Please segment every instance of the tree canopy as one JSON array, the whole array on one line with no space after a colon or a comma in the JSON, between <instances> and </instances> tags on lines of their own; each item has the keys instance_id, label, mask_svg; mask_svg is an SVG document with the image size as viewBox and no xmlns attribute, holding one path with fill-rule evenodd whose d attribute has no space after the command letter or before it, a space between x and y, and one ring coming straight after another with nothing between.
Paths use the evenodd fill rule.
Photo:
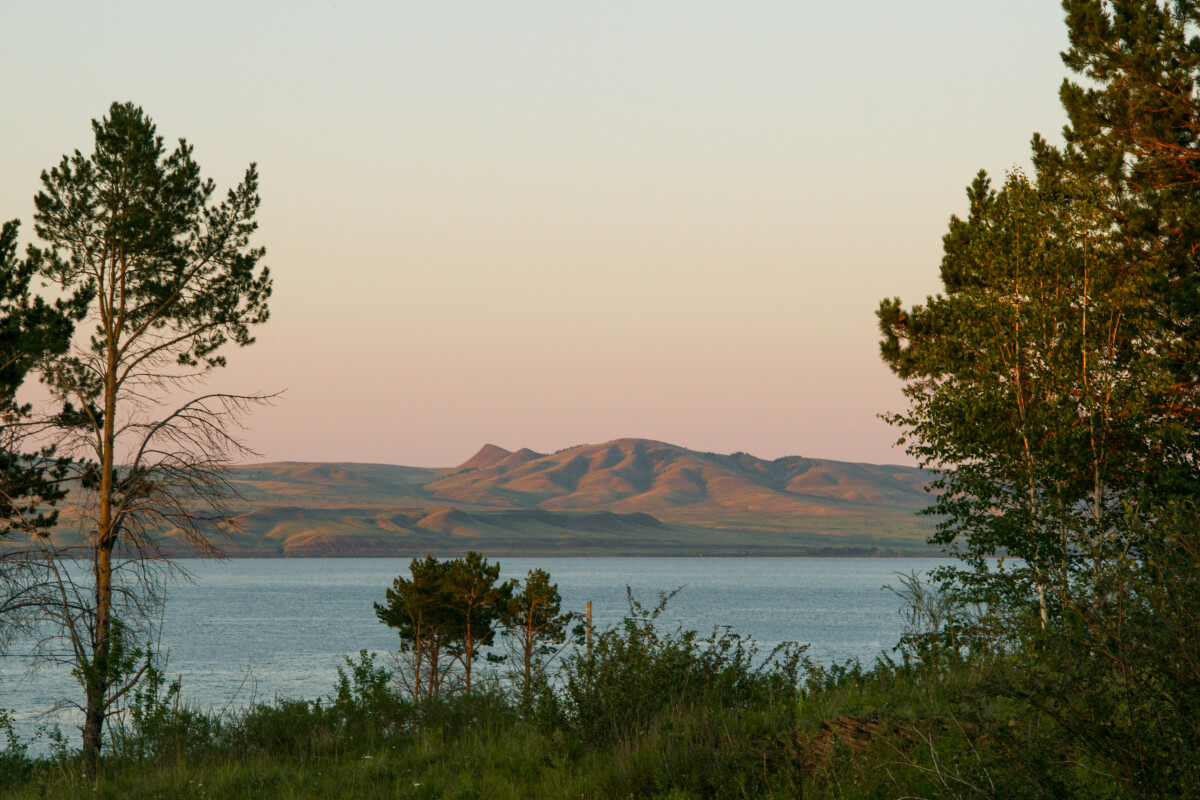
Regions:
<instances>
[{"instance_id":1,"label":"tree canopy","mask_svg":"<svg viewBox=\"0 0 1200 800\"><path fill-rule=\"evenodd\" d=\"M414 700L439 695L452 663L458 663L465 693L471 693L474 664L485 651L495 645L497 632L514 640L513 654L518 657L523 694L527 700L545 662L567 638L566 627L577 615L561 612L561 599L548 574L541 570L530 571L523 588L518 580L499 581L500 565L471 550L464 558L441 561L431 556L411 560L408 577L398 576L386 594L386 604L375 603L376 617L399 633L402 654L407 656L402 676ZM498 661L503 657L488 652L487 660Z\"/></svg>"},{"instance_id":2,"label":"tree canopy","mask_svg":"<svg viewBox=\"0 0 1200 800\"><path fill-rule=\"evenodd\" d=\"M982 172L968 190L968 218L952 218L943 242L942 293L907 307L897 297L881 302L878 312L883 360L903 381L909 407L886 418L902 429L909 452L937 473L930 512L940 517L933 541L966 555L970 569L941 571L942 590L977 604L938 632L950 663L975 646L1013 668L993 690L1051 720L1076 759L1136 792L1170 797L1195 784L1194 753L1200 742L1193 699L1200 694L1194 631L1200 600L1200 291L1200 9L1192 1L1064 0L1071 45L1062 58L1081 79L1064 81L1060 94L1069 119L1061 148L1033 137L1033 176L1012 171L998 190ZM1002 566L985 559L994 555L1018 557Z\"/></svg>"},{"instance_id":3,"label":"tree canopy","mask_svg":"<svg viewBox=\"0 0 1200 800\"><path fill-rule=\"evenodd\" d=\"M25 557L24 545L45 535L59 518L54 506L66 496L65 484L69 463L57 456L52 445L34 443L45 428L30 418L31 407L17 400L17 393L28 375L43 360L66 351L83 296L51 304L32 293L33 265L17 257L18 222L14 220L0 225L0 649L18 632L29 632L37 622L44 593L44 573Z\"/></svg>"},{"instance_id":4,"label":"tree canopy","mask_svg":"<svg viewBox=\"0 0 1200 800\"><path fill-rule=\"evenodd\" d=\"M224 365L226 344L252 344L251 328L267 320L272 278L260 263L265 251L250 244L259 205L257 170L251 163L240 183L216 203L214 182L202 178L190 145L181 139L169 153L151 118L133 103L113 103L104 118L91 122L95 146L87 156L78 149L41 174L42 189L35 197L34 229L42 244L28 248L27 268L73 299L87 338L77 337L69 350L43 362L43 378L64 408L54 419L61 447L78 471L84 536L78 548L45 549L47 559L85 555L93 567L90 586L63 590L51 613L60 625L86 696L83 750L93 770L99 752L104 721L113 702L132 689L145 670L131 672L119 664L120 635L138 636L137 620L150 618L156 600L152 570L162 557L161 540L166 535L202 554L217 552L213 539L228 516L221 505L231 490L220 468L229 458L246 452L237 438L238 416L261 397L212 394L195 397L170 411L170 403L212 369ZM57 569L58 580L73 582L73 573Z\"/></svg>"},{"instance_id":5,"label":"tree canopy","mask_svg":"<svg viewBox=\"0 0 1200 800\"><path fill-rule=\"evenodd\" d=\"M941 516L934 542L958 545L973 558L1003 552L1023 559L1034 583L1044 584L1047 570L1058 570L1062 582L1074 571L1137 550L1132 519L1152 520L1165 497L1195 497L1200 491L1196 344L1200 329L1195 254L1200 225L1200 193L1187 176L1197 162L1177 146L1195 136L1187 109L1195 110L1196 9L1192 3L1173 4L1065 2L1072 45L1064 61L1093 82L1087 89L1068 80L1061 94L1071 122L1061 149L1034 136L1034 176L1012 173L997 191L983 172L968 189L969 217L952 218L943 242L942 293L908 308L895 298L883 301L878 312L883 360L904 380L910 409L887 418L902 429L912 455L939 473L932 512Z\"/></svg>"},{"instance_id":6,"label":"tree canopy","mask_svg":"<svg viewBox=\"0 0 1200 800\"><path fill-rule=\"evenodd\" d=\"M14 531L44 530L53 524L56 515L47 506L63 496L61 485L63 464L51 461L52 449L37 448L31 453L20 453L21 444L28 439L27 416L31 408L18 402L16 394L30 372L45 358L66 352L73 329L73 319L86 297L78 295L72 301L50 304L30 291L35 266L16 256L19 222L12 220L0 226L0 411L2 435L0 442L0 538Z\"/></svg>"}]
</instances>

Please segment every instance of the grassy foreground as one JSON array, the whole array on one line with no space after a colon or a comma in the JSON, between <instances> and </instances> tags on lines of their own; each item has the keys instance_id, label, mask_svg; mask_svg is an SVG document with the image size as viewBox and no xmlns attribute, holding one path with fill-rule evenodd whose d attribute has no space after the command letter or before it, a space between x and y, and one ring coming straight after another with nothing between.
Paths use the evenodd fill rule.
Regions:
<instances>
[{"instance_id":1,"label":"grassy foreground","mask_svg":"<svg viewBox=\"0 0 1200 800\"><path fill-rule=\"evenodd\" d=\"M908 636L898 661L885 656L867 670L854 663L826 668L806 658L803 647L786 646L771 654L758 653L752 643L720 629L707 639L683 630L663 633L653 626L657 612L637 608L623 624L598 635L592 653L572 652L525 702L498 678L473 692L410 702L371 653L348 661L332 694L320 701L283 699L220 716L186 707L156 674L111 728L97 781L86 781L77 755L61 748L52 757L31 759L18 741L0 753L0 796L16 798L632 798L1135 797L1143 794L1122 784L1106 766L1018 690L1028 667L1022 651L991 650L988 658L964 658L962 646L942 647L929 634Z\"/></svg>"}]
</instances>

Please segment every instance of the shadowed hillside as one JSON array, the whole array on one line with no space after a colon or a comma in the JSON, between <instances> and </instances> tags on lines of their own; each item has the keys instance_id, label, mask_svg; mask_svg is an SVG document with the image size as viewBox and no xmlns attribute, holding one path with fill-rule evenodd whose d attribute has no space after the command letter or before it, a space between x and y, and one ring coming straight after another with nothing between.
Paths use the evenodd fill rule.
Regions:
<instances>
[{"instance_id":1,"label":"shadowed hillside","mask_svg":"<svg viewBox=\"0 0 1200 800\"><path fill-rule=\"evenodd\" d=\"M924 553L931 522L913 515L929 503L924 487L930 476L919 469L790 457L767 462L746 454L701 453L654 440L624 439L598 445L583 445L547 455L524 449L513 452L490 444L458 467L442 470L369 464L277 463L234 468L229 475L244 496L235 504L238 515L225 548L230 555L313 556L458 554L471 548L495 555L638 555L744 554L767 555Z\"/></svg>"}]
</instances>

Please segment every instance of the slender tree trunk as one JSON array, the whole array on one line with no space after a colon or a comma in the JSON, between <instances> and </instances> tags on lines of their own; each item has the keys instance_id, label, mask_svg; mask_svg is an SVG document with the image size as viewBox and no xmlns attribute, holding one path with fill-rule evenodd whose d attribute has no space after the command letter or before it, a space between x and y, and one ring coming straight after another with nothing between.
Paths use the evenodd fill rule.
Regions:
<instances>
[{"instance_id":1,"label":"slender tree trunk","mask_svg":"<svg viewBox=\"0 0 1200 800\"><path fill-rule=\"evenodd\" d=\"M533 616L533 608L531 606L527 620L527 625L524 632L523 651L523 679L522 694L523 706L528 714L532 709L532 659L535 634Z\"/></svg>"},{"instance_id":2,"label":"slender tree trunk","mask_svg":"<svg viewBox=\"0 0 1200 800\"><path fill-rule=\"evenodd\" d=\"M82 752L88 779L94 779L97 773L108 690L108 661L110 646L112 552L106 546L98 551L96 567L96 622L93 637L91 669L85 673L85 687L86 703L82 742Z\"/></svg>"},{"instance_id":3,"label":"slender tree trunk","mask_svg":"<svg viewBox=\"0 0 1200 800\"><path fill-rule=\"evenodd\" d=\"M526 638L524 646L524 683L527 693L531 690L532 655L533 651L535 634L532 620L531 618L526 633Z\"/></svg>"},{"instance_id":4,"label":"slender tree trunk","mask_svg":"<svg viewBox=\"0 0 1200 800\"><path fill-rule=\"evenodd\" d=\"M468 644L464 650L464 656L463 661L465 677L465 693L470 696L471 692L472 664L474 656L474 652L468 640ZM468 637L469 635L469 626L468 628Z\"/></svg>"},{"instance_id":5,"label":"slender tree trunk","mask_svg":"<svg viewBox=\"0 0 1200 800\"><path fill-rule=\"evenodd\" d=\"M426 648L428 665L429 669L428 672L429 676L426 697L435 697L439 696L442 677L439 667L441 645L436 641L431 639Z\"/></svg>"},{"instance_id":6,"label":"slender tree trunk","mask_svg":"<svg viewBox=\"0 0 1200 800\"><path fill-rule=\"evenodd\" d=\"M462 660L465 676L465 693L470 696L471 693L472 663L474 658L474 649L472 635L471 617L474 605L468 598L468 603L466 609L466 618L465 637L463 645Z\"/></svg>"},{"instance_id":7,"label":"slender tree trunk","mask_svg":"<svg viewBox=\"0 0 1200 800\"><path fill-rule=\"evenodd\" d=\"M423 616L419 614L415 628L416 633L415 638L415 659L413 675L413 684L412 689L414 704L418 703L420 694L422 661L425 655L423 646L425 638L427 634L422 624Z\"/></svg>"},{"instance_id":8,"label":"slender tree trunk","mask_svg":"<svg viewBox=\"0 0 1200 800\"><path fill-rule=\"evenodd\" d=\"M85 673L86 706L82 742L82 752L88 777L93 780L97 774L108 691L112 593L113 583L112 558L115 541L113 498L113 475L115 456L116 359L118 354L111 336L108 351L108 368L105 380L104 414L100 458L100 502L95 569L95 588L96 614L92 639L91 670Z\"/></svg>"},{"instance_id":9,"label":"slender tree trunk","mask_svg":"<svg viewBox=\"0 0 1200 800\"><path fill-rule=\"evenodd\" d=\"M1039 581L1037 587L1037 592L1039 600L1040 619L1041 627L1044 631L1049 622L1049 616L1048 605L1046 597L1046 586L1044 578L1040 577L1039 571Z\"/></svg>"}]
</instances>

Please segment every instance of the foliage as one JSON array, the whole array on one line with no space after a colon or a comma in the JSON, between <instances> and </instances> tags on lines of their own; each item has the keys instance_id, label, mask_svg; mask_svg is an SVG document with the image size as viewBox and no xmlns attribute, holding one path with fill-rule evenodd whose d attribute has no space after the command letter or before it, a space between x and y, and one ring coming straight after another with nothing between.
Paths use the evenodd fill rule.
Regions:
<instances>
[{"instance_id":1,"label":"foliage","mask_svg":"<svg viewBox=\"0 0 1200 800\"><path fill-rule=\"evenodd\" d=\"M449 599L444 578L447 564L427 555L422 561L414 558L410 565L410 579L399 575L386 593L387 605L373 604L377 618L389 627L396 628L400 639L400 652L411 657L401 678L407 680L414 703L423 696L438 697L447 669L444 652L450 629L448 615Z\"/></svg>"},{"instance_id":2,"label":"foliage","mask_svg":"<svg viewBox=\"0 0 1200 800\"><path fill-rule=\"evenodd\" d=\"M283 698L240 711L200 714L178 701L178 692L153 673L142 686L95 782L82 780L78 753L32 759L17 742L13 769L3 775L6 797L70 797L84 790L104 796L249 796L699 798L754 797L1059 797L1114 798L1188 796L1194 786L1195 677L1179 669L1194 661L1194 615L1164 629L1177 654L1158 665L1151 657L1168 649L1117 641L1117 630L1050 636L1026 614L1019 647L998 651L964 634L993 615L992 608L963 605L962 596L941 596L942 588L910 579L901 582L902 616L911 623L898 661L883 655L871 668L856 663L820 665L794 647L768 661L755 654L754 643L718 631L712 638L662 627L665 607L646 608L631 599L630 618L597 636L591 653L575 651L557 674L563 681L539 695L536 725L521 711L521 697L482 680L474 692L428 697L414 705L369 652L347 660L326 702ZM1184 508L1168 547L1174 548L1176 570L1142 586L1146 614L1195 613L1195 510ZM1136 684L1123 685L1128 670Z\"/></svg>"},{"instance_id":3,"label":"foliage","mask_svg":"<svg viewBox=\"0 0 1200 800\"><path fill-rule=\"evenodd\" d=\"M1020 635L1022 619L1028 616L1021 604L1014 610L1012 605L994 596L991 602L980 602L980 590L975 588L965 591L959 583L948 581L929 583L914 573L897 576L902 588L884 587L901 599L902 634L893 651L901 654L905 663L919 663L926 674L947 674L968 667L975 670L987 668L1019 649L1023 643ZM991 585L1004 585L999 580Z\"/></svg>"},{"instance_id":4,"label":"foliage","mask_svg":"<svg viewBox=\"0 0 1200 800\"><path fill-rule=\"evenodd\" d=\"M0 225L0 438L0 537L8 537L15 533L44 531L54 524L57 514L46 509L66 495L60 484L67 467L62 459L55 460L53 448L43 447L30 454L22 454L16 449L29 435L27 418L31 407L18 402L16 395L28 374L45 358L62 353L67 349L84 294L50 304L31 293L31 281L35 273L33 262L16 258L18 222L14 220Z\"/></svg>"},{"instance_id":5,"label":"foliage","mask_svg":"<svg viewBox=\"0 0 1200 800\"><path fill-rule=\"evenodd\" d=\"M153 652L147 648L137 648L125 658L112 657L110 661L126 661L125 668L129 672L140 661L143 672L142 677L127 695L128 703L118 703L108 722L110 750L114 758L131 760L154 759L163 762L178 762L198 752L216 737L221 724L220 716L205 713L184 703L181 696L181 678L168 682ZM113 652L122 649L122 635L115 635L118 627L114 626Z\"/></svg>"},{"instance_id":6,"label":"foliage","mask_svg":"<svg viewBox=\"0 0 1200 800\"><path fill-rule=\"evenodd\" d=\"M43 245L28 248L28 268L74 300L76 316L92 327L87 337L43 364L43 378L64 409L52 419L84 496L79 550L40 539L27 557L40 557L54 583L56 600L44 609L64 638L69 659L83 679L85 697L84 749L95 768L105 721L115 701L131 689L145 672L123 672L130 682L114 685L114 618L118 613L142 634L159 601L161 537L170 533L174 541L202 554L217 553L213 539L228 516L222 505L232 490L220 467L246 452L234 434L240 414L264 398L213 394L195 398L160 417L160 405L225 362L223 346L252 344L251 328L267 320L271 282L267 269L257 267L264 250L250 246L259 204L256 167L250 165L242 182L219 203L213 202L214 184L202 178L190 146L183 140L169 154L151 119L136 105L113 103L104 119L93 121L94 149L89 156L77 150L41 175L42 189L35 198L34 228ZM94 567L84 584L62 561L84 556Z\"/></svg>"},{"instance_id":7,"label":"foliage","mask_svg":"<svg viewBox=\"0 0 1200 800\"><path fill-rule=\"evenodd\" d=\"M15 732L11 712L7 710L0 710L0 731L4 738L4 748L0 752L0 786L20 780L26 777L31 769L33 762L28 753L29 748L27 744L21 741Z\"/></svg>"},{"instance_id":8,"label":"foliage","mask_svg":"<svg viewBox=\"0 0 1200 800\"><path fill-rule=\"evenodd\" d=\"M535 693L547 684L547 668L568 641L568 627L580 618L577 612L563 612L557 584L551 583L549 574L539 568L528 572L523 586L514 580L514 590L503 611L504 634L510 644L510 653L517 664L514 674L518 684L523 706L527 713L532 711ZM574 644L579 644L583 630L577 627L574 632Z\"/></svg>"},{"instance_id":9,"label":"foliage","mask_svg":"<svg viewBox=\"0 0 1200 800\"><path fill-rule=\"evenodd\" d=\"M53 305L32 294L30 285L35 272L34 263L16 257L19 221L11 220L0 225L0 397L6 414L16 409L16 392L28 374L43 357L66 351L73 329L72 318L78 314L80 305L87 296L76 296L67 301L56 301Z\"/></svg>"},{"instance_id":10,"label":"foliage","mask_svg":"<svg viewBox=\"0 0 1200 800\"><path fill-rule=\"evenodd\" d=\"M950 674L969 674L983 709L1020 709L1030 721L1015 723L984 714L972 715L979 740L1005 747L972 751L982 770L963 787L989 795L1031 794L1181 796L1194 792L1200 734L1197 724L1194 628L1200 603L1196 502L1200 497L1200 221L1199 149L1200 7L1191 1L1064 0L1071 45L1063 60L1084 82L1065 81L1060 94L1070 122L1061 149L1034 138L1035 179L1013 174L997 192L982 173L970 189L970 217L951 220L942 267L944 293L906 309L897 299L883 301L879 311L883 359L905 382L911 408L888 418L903 429L910 453L940 473L932 512L941 516L934 542L958 547L971 569L942 571L940 594L905 589L934 625L905 637L904 660L921 680L944 688ZM1019 744L1076 770L1021 763ZM984 560L992 553L1020 557L1005 568ZM1001 789L997 776L1016 774L1025 783Z\"/></svg>"},{"instance_id":11,"label":"foliage","mask_svg":"<svg viewBox=\"0 0 1200 800\"><path fill-rule=\"evenodd\" d=\"M1063 54L1065 64L1083 80L1063 82L1060 95L1069 120L1063 153L1041 145L1040 160L1050 169L1069 169L1110 185L1118 198L1108 208L1122 239L1130 249L1152 254L1157 266L1148 298L1160 325L1159 335L1146 341L1174 374L1173 391L1158 408L1158 413L1190 422L1190 436L1178 446L1197 451L1196 425L1200 412L1200 273L1197 250L1200 236L1200 93L1200 8L1194 0L1165 0L1161 2L1063 0L1071 47ZM1175 492L1182 490L1190 476L1184 474Z\"/></svg>"},{"instance_id":12,"label":"foliage","mask_svg":"<svg viewBox=\"0 0 1200 800\"><path fill-rule=\"evenodd\" d=\"M401 641L401 653L410 656L401 666L401 677L415 701L441 694L449 673L448 658L456 660L462 670L465 693L471 694L473 666L482 649L492 645L513 590L512 582L497 584L499 567L472 550L465 558L440 561L430 556L410 562L410 579L400 575L386 593L387 605L375 603L375 612L380 621L397 630Z\"/></svg>"},{"instance_id":13,"label":"foliage","mask_svg":"<svg viewBox=\"0 0 1200 800\"><path fill-rule=\"evenodd\" d=\"M1200 263L1196 258L1200 237L1200 148L1200 9L1194 0L1135 1L1063 0L1070 44L1063 61L1082 81L1065 80L1059 93L1070 123L1063 132L1067 144L1061 152L1034 142L1041 169L1070 171L1098 184L1106 184L1113 199L1105 210L1126 253L1146 253L1153 262L1144 299L1158 327L1141 345L1153 351L1173 378L1168 390L1152 408L1154 417L1176 420L1181 432L1172 447L1191 454L1200 448ZM1195 472L1184 469L1168 489L1172 495L1196 497ZM1162 454L1169 460L1176 456L1169 450Z\"/></svg>"},{"instance_id":14,"label":"foliage","mask_svg":"<svg viewBox=\"0 0 1200 800\"><path fill-rule=\"evenodd\" d=\"M640 794L675 787L706 796L755 796L773 783L772 772L787 785L793 778L786 742L794 733L794 714L798 697L798 672L803 648L787 642L763 657L753 643L727 630L716 629L708 639L688 630L662 631L660 619L675 592L663 593L654 607L644 606L629 593L629 615L618 625L598 633L590 651L577 649L566 657L560 671L561 693L542 696L541 723L564 731L575 748L605 746L629 754L613 789L633 783Z\"/></svg>"},{"instance_id":15,"label":"foliage","mask_svg":"<svg viewBox=\"0 0 1200 800\"><path fill-rule=\"evenodd\" d=\"M942 266L945 293L906 310L897 299L882 302L879 313L884 361L905 381L911 409L887 418L904 429L910 453L940 472L932 512L940 517L934 543L962 545L982 581L990 575L1038 589L1045 619L1050 616L1046 587L1069 585L1082 571L1124 554L1129 546L1131 507L1143 518L1153 514L1154 500L1196 467L1179 443L1189 438L1180 420L1155 413L1173 390L1173 371L1144 341L1158 333L1159 324L1147 297L1150 267L1113 242L1101 197L1078 180L1043 174L1038 185L1016 173L996 192L982 173L970 189L971 213L967 220L952 219ZM1002 573L988 572L981 559L998 552L1021 558L1024 564Z\"/></svg>"},{"instance_id":16,"label":"foliage","mask_svg":"<svg viewBox=\"0 0 1200 800\"><path fill-rule=\"evenodd\" d=\"M883 358L906 383L911 410L889 418L904 429L912 454L941 473L934 512L943 515L936 542L963 544L976 569L975 584L986 578L979 557L996 551L1018 555L1029 567L1004 576L1038 588L1044 621L1052 615L1051 601L1076 583L1083 568L1099 574L1111 559L1127 557L1132 538L1148 528L1162 499L1195 497L1200 490L1200 402L1200 275L1195 256L1200 227L1196 115L1200 12L1194 2L1065 0L1070 46L1063 59L1087 84L1065 81L1060 94L1069 118L1063 149L1034 137L1035 181L1014 174L997 193L982 173L970 189L970 217L951 220L941 271L945 293L907 310L895 299L880 304Z\"/></svg>"},{"instance_id":17,"label":"foliage","mask_svg":"<svg viewBox=\"0 0 1200 800\"><path fill-rule=\"evenodd\" d=\"M1200 618L1200 516L1194 503L1180 503L1163 508L1150 530L1145 531L1138 558L1109 562L1095 579L1061 598L1064 609L1060 625L1032 635L1027 669L1015 674L1007 691L1060 725L1067 740L1126 787L1145 796L1178 797L1200 784L1200 645L1195 635Z\"/></svg>"},{"instance_id":18,"label":"foliage","mask_svg":"<svg viewBox=\"0 0 1200 800\"><path fill-rule=\"evenodd\" d=\"M595 707L616 718L641 720L616 739L592 740L580 736L579 722L564 713L545 713L534 726L522 711L519 693L504 692L496 682L479 681L471 694L453 693L412 703L407 692L397 691L372 653L347 662L327 703L284 698L241 711L207 714L200 725L158 674L147 679L119 743L107 756L94 782L83 779L76 753L36 760L6 788L11 796L63 797L84 791L102 796L283 796L571 798L643 797L702 798L793 796L802 781L794 755L796 708L796 659L779 658L774 667L755 657L753 644L727 634L703 641L692 631L637 637L654 645L637 649L637 662L621 668L607 661L631 649L592 650L601 675L632 674L636 666L647 671L639 686L660 701L653 711L630 693L614 694L606 703L594 695ZM564 701L548 686L539 701L544 709ZM614 629L597 637L597 645L623 634ZM652 623L653 612L642 608L639 626Z\"/></svg>"},{"instance_id":19,"label":"foliage","mask_svg":"<svg viewBox=\"0 0 1200 800\"><path fill-rule=\"evenodd\" d=\"M446 647L463 668L465 693L470 694L472 689L472 667L482 648L490 647L494 642L496 633L506 612L514 587L511 581L498 584L500 564L489 564L488 560L475 551L469 551L464 558L451 560L444 574L445 588L448 599L447 613L451 625Z\"/></svg>"},{"instance_id":20,"label":"foliage","mask_svg":"<svg viewBox=\"0 0 1200 800\"><path fill-rule=\"evenodd\" d=\"M1155 265L1146 299L1159 321L1158 335L1145 341L1174 373L1173 391L1157 409L1160 414L1191 421L1190 447L1196 449L1195 425L1200 407L1200 269L1196 246L1200 239L1200 146L1200 8L1194 0L1116 0L1063 0L1070 46L1063 54L1064 63L1082 80L1065 80L1059 93L1070 124L1063 130L1066 146L1059 151L1035 140L1035 152L1042 169L1071 171L1108 188L1114 198L1107 209L1119 238L1129 251L1150 254Z\"/></svg>"},{"instance_id":21,"label":"foliage","mask_svg":"<svg viewBox=\"0 0 1200 800\"><path fill-rule=\"evenodd\" d=\"M84 294L50 304L31 292L34 264L16 257L18 222L14 220L0 225L0 549L0 646L0 652L14 635L30 632L36 620L44 577L37 566L20 556L21 540L44 535L57 522L58 514L53 507L67 495L63 486L68 467L67 459L58 458L52 445L30 446L41 429L30 417L31 407L18 401L17 392L30 371L46 358L66 351Z\"/></svg>"},{"instance_id":22,"label":"foliage","mask_svg":"<svg viewBox=\"0 0 1200 800\"><path fill-rule=\"evenodd\" d=\"M358 662L345 658L345 669L338 667L335 693L330 699L328 710L337 724L342 736L360 734L363 728L380 728L385 738L400 731L406 723L409 715L409 705L392 691L392 673L376 664L377 655L364 650L359 653Z\"/></svg>"}]
</instances>

